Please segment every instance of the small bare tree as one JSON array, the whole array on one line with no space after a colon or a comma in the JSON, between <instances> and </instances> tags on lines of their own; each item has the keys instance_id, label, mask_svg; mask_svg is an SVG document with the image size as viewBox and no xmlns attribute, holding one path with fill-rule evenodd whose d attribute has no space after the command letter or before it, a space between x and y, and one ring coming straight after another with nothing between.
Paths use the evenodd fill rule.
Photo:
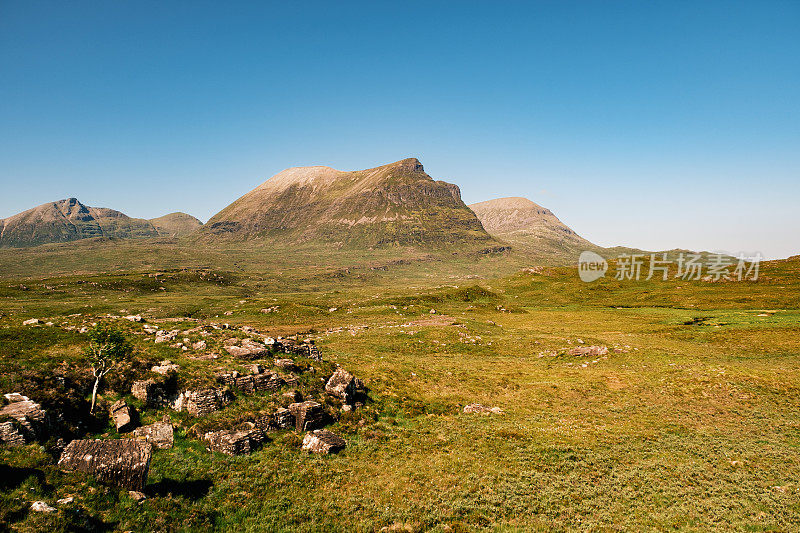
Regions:
<instances>
[{"instance_id":1,"label":"small bare tree","mask_svg":"<svg viewBox=\"0 0 800 533\"><path fill-rule=\"evenodd\" d=\"M133 350L132 346L123 333L118 328L105 324L98 324L88 332L90 342L86 352L86 357L92 369L95 380L93 387L90 413L93 413L96 403L97 392L102 378L124 361L131 357Z\"/></svg>"}]
</instances>

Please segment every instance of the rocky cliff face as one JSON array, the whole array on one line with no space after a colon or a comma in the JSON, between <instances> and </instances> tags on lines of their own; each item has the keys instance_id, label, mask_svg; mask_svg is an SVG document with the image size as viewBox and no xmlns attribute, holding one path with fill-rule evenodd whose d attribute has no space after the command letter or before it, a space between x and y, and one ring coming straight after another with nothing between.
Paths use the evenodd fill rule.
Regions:
<instances>
[{"instance_id":1,"label":"rocky cliff face","mask_svg":"<svg viewBox=\"0 0 800 533\"><path fill-rule=\"evenodd\" d=\"M431 178L417 159L411 158L371 169L351 172L340 171L327 167L302 167L288 169L274 176L215 215L202 230L205 235L237 239L264 238L299 243L312 241L360 245L461 243L491 240L474 214L463 203L457 186Z\"/></svg>"}]
</instances>

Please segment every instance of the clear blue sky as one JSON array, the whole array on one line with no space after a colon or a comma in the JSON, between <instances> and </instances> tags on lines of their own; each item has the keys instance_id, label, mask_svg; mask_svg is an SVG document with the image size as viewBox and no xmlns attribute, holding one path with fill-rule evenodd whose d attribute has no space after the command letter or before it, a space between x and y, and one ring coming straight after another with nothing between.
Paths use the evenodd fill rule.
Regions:
<instances>
[{"instance_id":1,"label":"clear blue sky","mask_svg":"<svg viewBox=\"0 0 800 533\"><path fill-rule=\"evenodd\" d=\"M800 252L800 2L635 1L631 2L329 2L70 1L0 0L0 218L60 198L75 196L88 205L110 207L147 219L180 209L204 220L273 174L290 166L323 164L346 170L366 168L411 156L418 156L432 176L459 184L467 203L503 196L525 196L549 208L582 235L602 245L762 252L775 258Z\"/></svg>"}]
</instances>

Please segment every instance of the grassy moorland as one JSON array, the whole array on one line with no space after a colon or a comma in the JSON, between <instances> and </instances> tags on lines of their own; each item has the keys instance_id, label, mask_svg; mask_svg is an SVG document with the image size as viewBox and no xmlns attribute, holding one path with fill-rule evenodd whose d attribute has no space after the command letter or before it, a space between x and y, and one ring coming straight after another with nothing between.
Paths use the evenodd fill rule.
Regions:
<instances>
[{"instance_id":1,"label":"grassy moorland","mask_svg":"<svg viewBox=\"0 0 800 533\"><path fill-rule=\"evenodd\" d=\"M311 456L298 450L299 437L290 431L278 432L260 451L238 458L209 453L196 437L198 420L164 410L143 410L145 423L169 414L177 428L175 448L155 452L143 504L82 476L58 471L46 444L0 449L0 525L7 530L92 530L369 531L585 530L784 531L800 529L800 259L765 263L758 282L615 281L580 282L574 268L543 268L540 273L522 272L530 261L511 254L405 252L374 252L368 255L263 249L196 250L167 241L157 246L140 243L81 243L68 255L58 246L0 253L0 392L20 391L36 399L50 395L79 413L87 398L70 398L87 372L78 362L86 340L78 327L114 315L141 313L149 323L188 330L210 322L248 325L273 335L299 334L315 338L324 358L353 372L369 386L372 404L330 427L347 439L347 448L335 456ZM107 318L125 328L136 347L137 361L103 389L104 404L126 395L125 384L165 357L181 365L180 377L187 383L207 377L218 367L237 363L148 342L137 324ZM244 397L200 424L220 424L271 404L272 397ZM83 433L111 438L118 436L107 418L83 419ZM28 511L32 500L52 504L69 495L76 500L51 515ZM503 415L464 414L463 406L476 402L504 409ZM602 356L568 356L570 348L603 345L610 351ZM54 326L22 326L22 320L35 317ZM206 350L220 352L218 338Z\"/></svg>"}]
</instances>

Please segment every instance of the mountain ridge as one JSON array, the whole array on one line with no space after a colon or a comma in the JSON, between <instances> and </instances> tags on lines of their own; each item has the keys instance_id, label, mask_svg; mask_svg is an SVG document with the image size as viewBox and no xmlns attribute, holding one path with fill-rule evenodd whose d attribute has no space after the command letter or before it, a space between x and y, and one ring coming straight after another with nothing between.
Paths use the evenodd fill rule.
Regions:
<instances>
[{"instance_id":1,"label":"mountain ridge","mask_svg":"<svg viewBox=\"0 0 800 533\"><path fill-rule=\"evenodd\" d=\"M191 224L187 217L202 225L198 220L184 213L174 213L151 220L130 217L122 212L108 208L87 206L73 197L43 204L0 220L0 247L27 247L51 243L70 242L83 239L99 237L128 238L135 239L186 234ZM181 222L176 225L178 218Z\"/></svg>"},{"instance_id":2,"label":"mountain ridge","mask_svg":"<svg viewBox=\"0 0 800 533\"><path fill-rule=\"evenodd\" d=\"M475 215L462 201L459 186L431 178L417 158L407 158L386 165L358 171L342 171L323 166L293 167L278 173L233 202L211 218L201 231L203 235L236 239L271 238L298 243L313 242L367 246L491 242L491 237L485 231Z\"/></svg>"}]
</instances>

